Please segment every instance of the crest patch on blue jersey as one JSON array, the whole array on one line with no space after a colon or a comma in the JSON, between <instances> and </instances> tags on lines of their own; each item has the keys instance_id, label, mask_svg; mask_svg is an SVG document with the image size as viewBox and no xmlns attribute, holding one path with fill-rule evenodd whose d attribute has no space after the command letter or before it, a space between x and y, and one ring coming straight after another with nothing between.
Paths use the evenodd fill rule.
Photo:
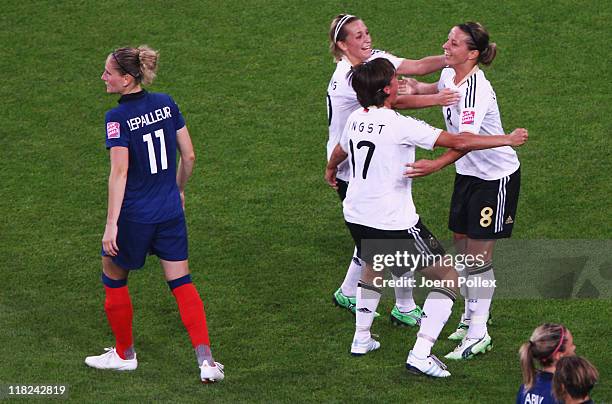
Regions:
<instances>
[{"instance_id":1,"label":"crest patch on blue jersey","mask_svg":"<svg viewBox=\"0 0 612 404\"><path fill-rule=\"evenodd\" d=\"M108 139L115 139L120 137L120 123L118 122L107 122L106 126L107 138Z\"/></svg>"}]
</instances>

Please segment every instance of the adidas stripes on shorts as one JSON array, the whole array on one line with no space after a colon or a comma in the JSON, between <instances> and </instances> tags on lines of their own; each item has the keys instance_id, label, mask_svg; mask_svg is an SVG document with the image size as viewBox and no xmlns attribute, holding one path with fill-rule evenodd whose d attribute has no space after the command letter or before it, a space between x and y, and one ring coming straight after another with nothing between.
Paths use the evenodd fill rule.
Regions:
<instances>
[{"instance_id":1,"label":"adidas stripes on shorts","mask_svg":"<svg viewBox=\"0 0 612 404\"><path fill-rule=\"evenodd\" d=\"M420 220L413 227L403 230L383 230L349 222L345 222L357 246L357 256L369 264L375 264L381 261L380 256L395 257L399 254L403 258L406 254L415 257L420 255L429 258L415 261L407 261L417 264L411 267L404 265L397 266L384 264L384 266L397 276L402 275L409 269L418 271L433 264L435 256L445 256L445 251L441 244Z\"/></svg>"},{"instance_id":2,"label":"adidas stripes on shorts","mask_svg":"<svg viewBox=\"0 0 612 404\"><path fill-rule=\"evenodd\" d=\"M449 229L456 233L465 234L472 239L493 239L510 238L515 221L520 187L520 168L512 174L497 180L488 181L476 177L456 174L449 216Z\"/></svg>"}]
</instances>

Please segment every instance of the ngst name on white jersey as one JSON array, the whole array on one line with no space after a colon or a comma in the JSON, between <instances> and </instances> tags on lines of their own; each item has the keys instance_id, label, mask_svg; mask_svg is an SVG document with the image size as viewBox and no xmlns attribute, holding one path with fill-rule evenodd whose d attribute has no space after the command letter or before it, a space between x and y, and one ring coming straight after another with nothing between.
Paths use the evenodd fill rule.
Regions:
<instances>
[{"instance_id":1,"label":"ngst name on white jersey","mask_svg":"<svg viewBox=\"0 0 612 404\"><path fill-rule=\"evenodd\" d=\"M494 90L482 71L477 68L457 86L454 82L456 72L451 68L444 68L437 86L439 90L447 88L461 92L461 100L453 106L441 107L448 132L454 133L467 132L486 135L500 135L504 133ZM491 149L472 151L455 162L455 167L458 174L473 176L486 180L496 180L512 174L518 169L520 164L516 152L509 146L505 146Z\"/></svg>"},{"instance_id":2,"label":"ngst name on white jersey","mask_svg":"<svg viewBox=\"0 0 612 404\"><path fill-rule=\"evenodd\" d=\"M355 110L349 117L341 138L340 145L343 150L348 153L348 163L349 185L346 198L343 203L343 212L347 222L363 225L382 230L402 230L411 228L418 222L419 218L414 205L411 192L412 179L402 176L406 169L405 165L415 161L415 146L428 150L432 149L441 131L421 121L402 115L391 109L370 107L372 108Z\"/></svg>"},{"instance_id":3,"label":"ngst name on white jersey","mask_svg":"<svg viewBox=\"0 0 612 404\"><path fill-rule=\"evenodd\" d=\"M347 59L343 58L337 64L336 69L328 85L327 98L327 104L329 131L329 136L327 146L327 159L329 159L335 147L339 142L348 117L352 112L360 108L355 91L350 84L347 76L351 69L352 65ZM372 55L367 61L379 58L385 58L390 61L394 65L396 69L400 66L404 59L379 50L373 50ZM337 178L348 182L348 162L344 161L338 167Z\"/></svg>"}]
</instances>

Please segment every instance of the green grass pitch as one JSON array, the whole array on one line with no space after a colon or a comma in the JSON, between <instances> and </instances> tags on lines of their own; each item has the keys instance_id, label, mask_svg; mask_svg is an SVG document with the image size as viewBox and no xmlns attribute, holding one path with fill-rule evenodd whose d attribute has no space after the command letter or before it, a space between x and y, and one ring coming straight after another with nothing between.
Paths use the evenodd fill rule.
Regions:
<instances>
[{"instance_id":1,"label":"green grass pitch","mask_svg":"<svg viewBox=\"0 0 612 404\"><path fill-rule=\"evenodd\" d=\"M537 300L503 300L494 302L493 352L467 363L450 363L450 380L429 380L410 376L402 366L416 331L393 328L385 317L375 321L373 332L381 335L382 350L357 360L348 355L353 329L352 316L331 306L331 295L341 282L352 247L336 195L323 181L327 127L325 91L335 65L327 51L327 32L332 16L347 11L362 17L371 30L374 46L411 59L439 53L451 25L468 20L481 21L501 50L487 74L497 93L506 131L522 125L530 130L530 142L518 151L524 171L515 239L612 239L611 156L610 3L562 1L461 2L395 1L151 1L4 1L0 14L1 127L0 140L0 384L65 384L74 402L211 401L215 402L356 401L439 403L512 402L521 380L517 351L536 325L545 321L563 322L572 330L579 352L597 365L602 377L594 393L595 402L612 402L610 323L612 307L609 299ZM192 273L206 306L213 351L226 366L227 379L217 386L200 386L194 355L157 261L151 258L143 270L132 275L129 283L135 310L134 335L141 366L129 375L87 369L82 359L114 343L102 307L99 254L106 213L107 152L104 147L104 114L118 99L105 94L101 76L106 55L115 47L145 43L161 51L159 77L150 90L170 93L178 101L192 135L198 159L197 166L186 193ZM450 238L446 223L454 170L449 169L415 183L415 203L431 230L442 239ZM443 126L441 112L436 108L413 113L434 125ZM442 336L453 328L462 308L459 303ZM443 340L433 350L441 356L454 346ZM393 304L389 296L381 302L380 311L387 314Z\"/></svg>"}]
</instances>

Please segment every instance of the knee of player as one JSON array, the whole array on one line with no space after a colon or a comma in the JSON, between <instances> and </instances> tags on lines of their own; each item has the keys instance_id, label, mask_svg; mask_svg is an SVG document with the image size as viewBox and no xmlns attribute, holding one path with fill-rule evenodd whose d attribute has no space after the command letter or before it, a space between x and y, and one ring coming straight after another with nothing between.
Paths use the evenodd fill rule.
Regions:
<instances>
[{"instance_id":1,"label":"knee of player","mask_svg":"<svg viewBox=\"0 0 612 404\"><path fill-rule=\"evenodd\" d=\"M457 272L454 268L450 267L445 267L443 271L440 274L440 279L444 286L445 287L451 290L458 295L460 286L459 281L459 277Z\"/></svg>"}]
</instances>

